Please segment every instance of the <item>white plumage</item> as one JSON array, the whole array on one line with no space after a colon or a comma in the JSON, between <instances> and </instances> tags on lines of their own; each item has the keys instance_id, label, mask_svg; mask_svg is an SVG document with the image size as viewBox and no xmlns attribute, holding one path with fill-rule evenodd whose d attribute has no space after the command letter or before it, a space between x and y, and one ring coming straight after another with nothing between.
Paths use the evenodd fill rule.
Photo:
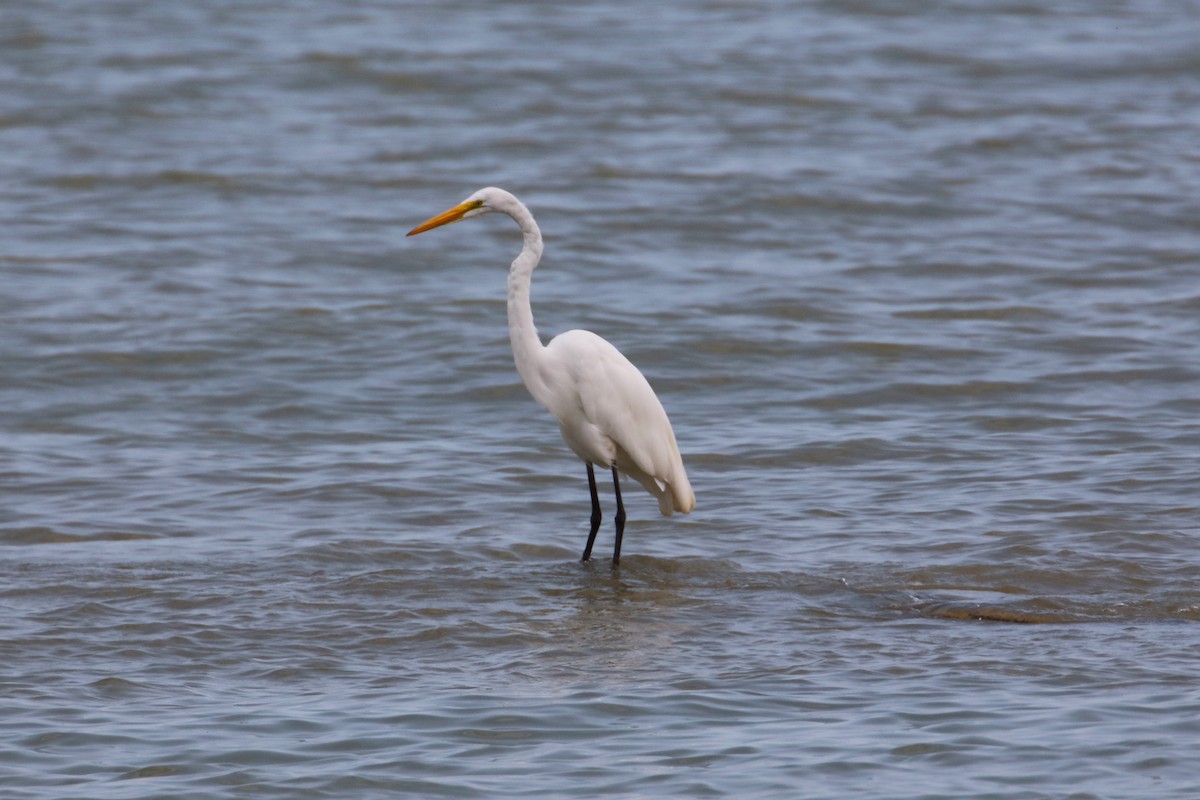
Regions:
<instances>
[{"instance_id":1,"label":"white plumage","mask_svg":"<svg viewBox=\"0 0 1200 800\"><path fill-rule=\"evenodd\" d=\"M414 228L408 235L414 235L438 226L492 212L505 213L518 223L524 236L523 248L511 266L508 281L508 323L516 368L532 396L554 414L566 443L587 465L592 502L592 526L582 560L588 560L601 518L592 465L612 469L618 508L614 566L619 560L624 514L617 475L618 471L634 479L658 500L661 514L692 511L696 503L667 414L643 374L609 342L584 329L566 331L543 346L534 327L530 299L531 276L544 250L540 230L527 208L510 193L494 187L477 191L460 204Z\"/></svg>"}]
</instances>

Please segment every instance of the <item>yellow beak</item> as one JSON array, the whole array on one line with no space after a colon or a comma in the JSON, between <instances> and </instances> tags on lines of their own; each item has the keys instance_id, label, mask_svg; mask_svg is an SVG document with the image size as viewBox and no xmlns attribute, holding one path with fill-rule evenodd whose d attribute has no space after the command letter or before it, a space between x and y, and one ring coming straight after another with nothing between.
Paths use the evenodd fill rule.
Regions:
<instances>
[{"instance_id":1,"label":"yellow beak","mask_svg":"<svg viewBox=\"0 0 1200 800\"><path fill-rule=\"evenodd\" d=\"M431 229L461 220L466 213L482 206L482 201L478 200L462 203L425 221L408 232L407 237L422 233Z\"/></svg>"}]
</instances>

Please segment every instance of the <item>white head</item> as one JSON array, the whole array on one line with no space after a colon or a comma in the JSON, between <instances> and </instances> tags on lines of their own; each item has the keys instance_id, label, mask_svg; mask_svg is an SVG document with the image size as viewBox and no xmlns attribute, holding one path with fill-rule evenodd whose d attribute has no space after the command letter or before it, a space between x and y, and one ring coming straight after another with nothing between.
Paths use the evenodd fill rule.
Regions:
<instances>
[{"instance_id":1,"label":"white head","mask_svg":"<svg viewBox=\"0 0 1200 800\"><path fill-rule=\"evenodd\" d=\"M510 192L494 187L487 187L477 191L459 204L433 217L414 228L407 235L412 236L440 226L498 211L513 215L515 210L524 208Z\"/></svg>"}]
</instances>

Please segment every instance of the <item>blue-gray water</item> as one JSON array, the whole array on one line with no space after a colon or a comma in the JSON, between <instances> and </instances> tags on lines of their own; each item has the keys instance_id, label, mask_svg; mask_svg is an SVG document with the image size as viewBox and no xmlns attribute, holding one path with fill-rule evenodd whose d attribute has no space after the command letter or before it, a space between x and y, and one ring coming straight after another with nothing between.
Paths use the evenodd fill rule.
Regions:
<instances>
[{"instance_id":1,"label":"blue-gray water","mask_svg":"<svg viewBox=\"0 0 1200 800\"><path fill-rule=\"evenodd\" d=\"M0 779L3 798L788 797L823 798L1194 798L1200 795L1200 506L1200 5L1190 0L642 3L294 2L9 2L0 3ZM578 563L589 515L584 469L516 379L504 317L505 270L521 240L509 220L489 217L405 240L408 228L487 184L510 188L534 210L548 239L533 306L543 334L584 326L611 340L648 374L671 416L699 499L694 514L664 519L632 483L622 567Z\"/></svg>"}]
</instances>

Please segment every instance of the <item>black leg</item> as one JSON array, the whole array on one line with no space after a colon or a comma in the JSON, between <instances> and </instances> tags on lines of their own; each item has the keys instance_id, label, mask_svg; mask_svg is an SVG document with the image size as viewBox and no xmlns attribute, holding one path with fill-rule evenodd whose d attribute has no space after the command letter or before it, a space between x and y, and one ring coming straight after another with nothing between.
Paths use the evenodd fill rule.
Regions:
<instances>
[{"instance_id":1,"label":"black leg","mask_svg":"<svg viewBox=\"0 0 1200 800\"><path fill-rule=\"evenodd\" d=\"M614 567L618 565L626 516L622 500L617 469L613 466L612 471L617 508L615 520L616 522L616 533L615 544L612 563Z\"/></svg>"},{"instance_id":2,"label":"black leg","mask_svg":"<svg viewBox=\"0 0 1200 800\"><path fill-rule=\"evenodd\" d=\"M601 512L593 467L590 462L585 462L586 464L592 507L589 536L581 559L584 563L589 560L594 543L601 521Z\"/></svg>"}]
</instances>

